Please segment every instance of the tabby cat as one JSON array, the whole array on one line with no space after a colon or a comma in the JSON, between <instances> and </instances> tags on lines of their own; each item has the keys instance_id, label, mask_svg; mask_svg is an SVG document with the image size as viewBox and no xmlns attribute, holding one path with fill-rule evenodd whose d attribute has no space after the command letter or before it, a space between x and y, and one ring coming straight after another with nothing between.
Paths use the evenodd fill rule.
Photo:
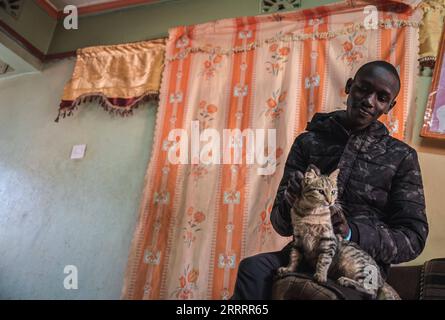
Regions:
<instances>
[{"instance_id":1,"label":"tabby cat","mask_svg":"<svg viewBox=\"0 0 445 320\"><path fill-rule=\"evenodd\" d=\"M315 166L311 165L306 172L301 184L301 191L291 210L294 238L290 255L290 261L288 266L279 268L278 273L282 275L295 271L302 258L315 270L314 280L319 283L326 283L328 277L336 280L341 286L353 288L368 295L373 299L378 299L396 300L400 299L396 292L383 279L378 266L374 259L356 244L334 234L331 218L331 209L340 207L336 204L337 194L337 180L339 168L327 176L317 174ZM369 283L369 279L374 280Z\"/></svg>"}]
</instances>

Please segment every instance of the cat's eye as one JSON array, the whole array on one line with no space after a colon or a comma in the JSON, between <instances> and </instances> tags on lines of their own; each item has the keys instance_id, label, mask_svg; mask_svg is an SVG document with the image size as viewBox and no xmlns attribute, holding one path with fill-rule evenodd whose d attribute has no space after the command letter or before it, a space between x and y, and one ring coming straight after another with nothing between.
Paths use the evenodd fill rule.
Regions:
<instances>
[{"instance_id":1,"label":"cat's eye","mask_svg":"<svg viewBox=\"0 0 445 320\"><path fill-rule=\"evenodd\" d=\"M320 189L318 189L318 192L323 195L325 194L324 190Z\"/></svg>"},{"instance_id":2,"label":"cat's eye","mask_svg":"<svg viewBox=\"0 0 445 320\"><path fill-rule=\"evenodd\" d=\"M337 191L336 190L332 190L331 193L333 195L335 195Z\"/></svg>"}]
</instances>

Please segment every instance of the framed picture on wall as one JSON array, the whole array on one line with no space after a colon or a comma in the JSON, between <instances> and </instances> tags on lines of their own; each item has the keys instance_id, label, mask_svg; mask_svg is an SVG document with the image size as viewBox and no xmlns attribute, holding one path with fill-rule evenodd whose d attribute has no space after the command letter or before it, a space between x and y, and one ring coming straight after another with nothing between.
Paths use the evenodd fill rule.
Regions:
<instances>
[{"instance_id":1,"label":"framed picture on wall","mask_svg":"<svg viewBox=\"0 0 445 320\"><path fill-rule=\"evenodd\" d=\"M445 28L443 28L440 47L435 66L432 82L424 117L424 123L420 135L424 137L429 137L441 139L445 139Z\"/></svg>"}]
</instances>

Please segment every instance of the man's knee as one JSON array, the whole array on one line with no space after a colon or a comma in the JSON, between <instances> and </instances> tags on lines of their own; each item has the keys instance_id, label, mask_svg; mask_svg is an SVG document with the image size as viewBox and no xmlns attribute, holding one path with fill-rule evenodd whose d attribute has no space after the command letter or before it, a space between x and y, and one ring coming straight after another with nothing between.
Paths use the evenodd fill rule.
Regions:
<instances>
[{"instance_id":1,"label":"man's knee","mask_svg":"<svg viewBox=\"0 0 445 320\"><path fill-rule=\"evenodd\" d=\"M271 252L269 253L264 253L255 255L241 260L238 268L238 272L233 299L269 299L271 291L273 275L276 269L280 267L288 258L288 254L280 252Z\"/></svg>"},{"instance_id":2,"label":"man's knee","mask_svg":"<svg viewBox=\"0 0 445 320\"><path fill-rule=\"evenodd\" d=\"M259 263L260 259L258 256L250 256L252 257L247 257L240 261L239 267L238 270L239 273L248 273L257 268L260 262Z\"/></svg>"}]
</instances>

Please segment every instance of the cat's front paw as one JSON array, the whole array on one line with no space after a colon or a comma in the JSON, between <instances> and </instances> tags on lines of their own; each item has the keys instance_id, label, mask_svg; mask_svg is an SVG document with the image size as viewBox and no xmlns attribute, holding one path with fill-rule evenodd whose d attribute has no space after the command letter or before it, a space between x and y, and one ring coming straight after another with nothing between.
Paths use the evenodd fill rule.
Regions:
<instances>
[{"instance_id":1,"label":"cat's front paw","mask_svg":"<svg viewBox=\"0 0 445 320\"><path fill-rule=\"evenodd\" d=\"M323 284L327 282L327 276L328 275L324 274L318 272L314 274L314 280L318 283Z\"/></svg>"},{"instance_id":2,"label":"cat's front paw","mask_svg":"<svg viewBox=\"0 0 445 320\"><path fill-rule=\"evenodd\" d=\"M338 234L335 235L338 242L341 243L344 241L345 241L345 240L342 235Z\"/></svg>"},{"instance_id":3,"label":"cat's front paw","mask_svg":"<svg viewBox=\"0 0 445 320\"><path fill-rule=\"evenodd\" d=\"M283 276L284 276L289 273L293 271L289 270L291 269L287 267L280 267L277 272L278 276L282 277Z\"/></svg>"}]
</instances>

